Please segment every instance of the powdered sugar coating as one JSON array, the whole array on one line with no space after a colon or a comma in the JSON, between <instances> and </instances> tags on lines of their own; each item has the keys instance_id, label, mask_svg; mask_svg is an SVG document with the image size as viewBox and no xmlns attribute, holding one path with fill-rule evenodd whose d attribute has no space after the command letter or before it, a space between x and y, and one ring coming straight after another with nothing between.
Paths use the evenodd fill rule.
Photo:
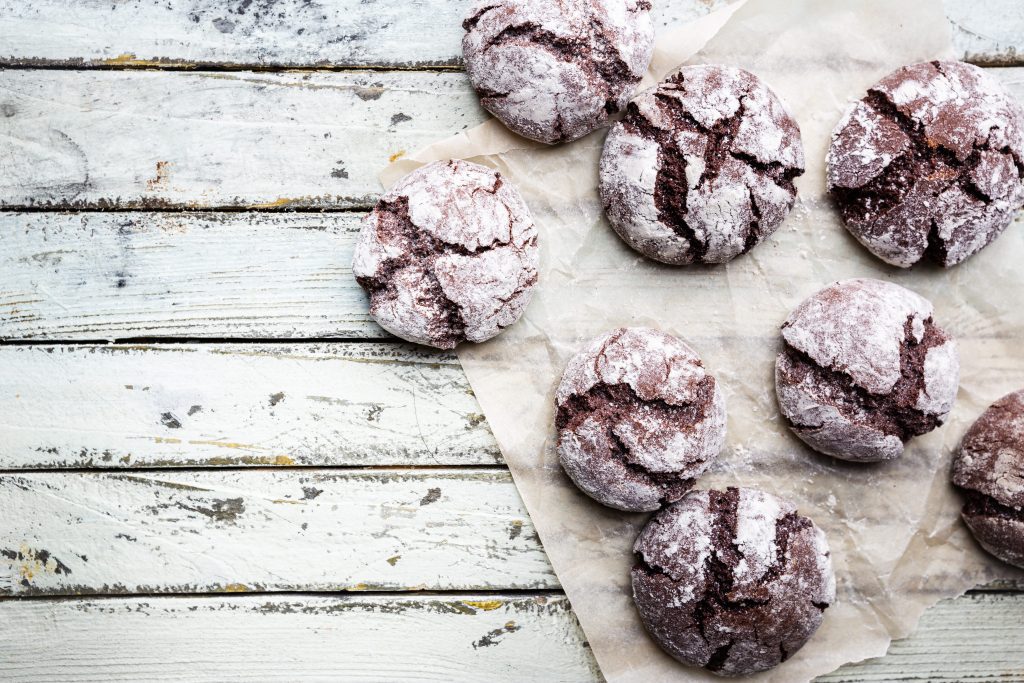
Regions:
<instances>
[{"instance_id":1,"label":"powdered sugar coating","mask_svg":"<svg viewBox=\"0 0 1024 683\"><path fill-rule=\"evenodd\" d=\"M757 489L731 488L726 491L695 490L656 515L643 529L634 546L638 564L632 570L633 597L649 634L668 654L687 664L703 667L719 675L744 675L771 668L798 651L820 626L824 611L835 599L835 580L827 541L823 532L787 502Z\"/></svg>"},{"instance_id":2,"label":"powdered sugar coating","mask_svg":"<svg viewBox=\"0 0 1024 683\"><path fill-rule=\"evenodd\" d=\"M854 279L830 285L804 301L793 311L781 329L786 348L776 357L776 386L780 409L797 435L819 452L854 461L873 461L895 458L903 453L905 440L940 426L951 409L958 389L959 361L955 343L933 323L931 303L911 291L894 284L870 279Z\"/></svg>"},{"instance_id":3,"label":"powdered sugar coating","mask_svg":"<svg viewBox=\"0 0 1024 683\"><path fill-rule=\"evenodd\" d=\"M539 262L536 228L521 195L494 170L462 160L431 163L407 175L385 194L365 220L357 240L352 268L359 283L370 294L370 312L381 327L406 340L441 348L452 348L463 340L483 342L518 320L530 300Z\"/></svg>"},{"instance_id":4,"label":"powdered sugar coating","mask_svg":"<svg viewBox=\"0 0 1024 683\"><path fill-rule=\"evenodd\" d=\"M1017 566L1024 567L1024 389L1005 396L988 408L971 427L962 441L959 453L953 463L952 482L967 494L968 501L961 512L965 521L983 547L997 557Z\"/></svg>"},{"instance_id":5,"label":"powdered sugar coating","mask_svg":"<svg viewBox=\"0 0 1024 683\"><path fill-rule=\"evenodd\" d=\"M797 192L791 180L803 173L804 159L799 127L776 94L752 73L720 64L684 67L657 87L629 103L625 118L613 127L606 141L600 165L600 190L609 222L626 243L647 257L669 264L724 263L747 251L774 232L791 210Z\"/></svg>"},{"instance_id":6,"label":"powdered sugar coating","mask_svg":"<svg viewBox=\"0 0 1024 683\"><path fill-rule=\"evenodd\" d=\"M653 54L654 30L649 14L650 3L644 0L480 0L464 23L463 53L469 78L481 96L481 104L513 131L525 137L549 144L576 140L606 123L610 115L623 109L645 72Z\"/></svg>"},{"instance_id":7,"label":"powdered sugar coating","mask_svg":"<svg viewBox=\"0 0 1024 683\"><path fill-rule=\"evenodd\" d=\"M707 373L696 353L682 341L663 332L646 328L621 328L596 339L570 360L556 393L558 441L558 452L563 468L580 489L603 504L622 510L650 511L679 498L707 468L724 444L726 421L724 397L715 379Z\"/></svg>"},{"instance_id":8,"label":"powdered sugar coating","mask_svg":"<svg viewBox=\"0 0 1024 683\"><path fill-rule=\"evenodd\" d=\"M899 68L870 89L867 96L850 107L834 131L828 157L828 187L838 203L849 231L878 257L891 264L906 268L928 255L946 267L958 264L987 245L1004 230L1024 203L1024 110L994 77L977 67L960 62L928 62Z\"/></svg>"}]
</instances>

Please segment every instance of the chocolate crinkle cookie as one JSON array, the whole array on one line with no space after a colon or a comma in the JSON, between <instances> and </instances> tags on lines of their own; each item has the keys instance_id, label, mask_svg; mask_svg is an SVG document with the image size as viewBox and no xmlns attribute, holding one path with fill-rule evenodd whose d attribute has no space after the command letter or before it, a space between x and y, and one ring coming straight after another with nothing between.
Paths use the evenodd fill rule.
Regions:
<instances>
[{"instance_id":1,"label":"chocolate crinkle cookie","mask_svg":"<svg viewBox=\"0 0 1024 683\"><path fill-rule=\"evenodd\" d=\"M643 623L655 641L676 660L726 676L745 675L769 669L788 659L811 638L823 621L823 612L835 601L835 581L827 539L809 518L799 515L793 504L756 489L730 488L725 491L695 490L651 519L638 536L634 548L637 562L632 571L633 596Z\"/></svg>"},{"instance_id":2,"label":"chocolate crinkle cookie","mask_svg":"<svg viewBox=\"0 0 1024 683\"><path fill-rule=\"evenodd\" d=\"M849 109L834 131L828 157L828 187L850 232L875 255L894 266L908 267L927 257L947 267L960 263L992 242L1009 224L1024 202L1024 110L995 77L968 63L935 61L902 67L880 81Z\"/></svg>"},{"instance_id":3,"label":"chocolate crinkle cookie","mask_svg":"<svg viewBox=\"0 0 1024 683\"><path fill-rule=\"evenodd\" d=\"M978 541L988 552L1006 562L1024 569L1024 389L1004 397L988 408L972 426L964 437L953 467L953 483L963 491L968 499L962 510L962 517Z\"/></svg>"},{"instance_id":4,"label":"chocolate crinkle cookie","mask_svg":"<svg viewBox=\"0 0 1024 683\"><path fill-rule=\"evenodd\" d=\"M484 107L518 135L549 144L576 140L608 122L609 116L623 109L645 72L653 54L654 30L649 14L650 2L639 0L481 0L464 22L463 52L467 71Z\"/></svg>"},{"instance_id":5,"label":"chocolate crinkle cookie","mask_svg":"<svg viewBox=\"0 0 1024 683\"><path fill-rule=\"evenodd\" d=\"M831 285L811 296L793 311L782 327L784 346L776 361L776 388L780 409L795 434L817 451L850 461L880 461L900 456L908 439L928 432L942 424L954 404L959 378L959 358L955 343L933 321L932 304L912 291L891 283L869 279L853 279Z\"/></svg>"},{"instance_id":6,"label":"chocolate crinkle cookie","mask_svg":"<svg viewBox=\"0 0 1024 683\"><path fill-rule=\"evenodd\" d=\"M669 264L724 263L748 251L775 231L791 210L797 193L793 180L804 172L804 156L799 127L775 93L753 74L737 68L718 65L686 66L654 89L641 95L628 104L625 117L610 130L600 164L600 193L610 224L627 244L649 258Z\"/></svg>"},{"instance_id":7,"label":"chocolate crinkle cookie","mask_svg":"<svg viewBox=\"0 0 1024 683\"><path fill-rule=\"evenodd\" d=\"M528 209L518 191L490 168L460 160L430 163L407 175L385 194L365 220L357 241L352 268L358 282L370 295L370 313L384 329L408 341L448 349L465 340L482 343L518 320L527 306L538 275L537 231Z\"/></svg>"},{"instance_id":8,"label":"chocolate crinkle cookie","mask_svg":"<svg viewBox=\"0 0 1024 683\"><path fill-rule=\"evenodd\" d=\"M695 351L677 338L657 330L645 328L621 328L600 337L570 360L556 393L558 452L563 469L583 492L607 506L626 511L654 511L667 502L677 501L694 483L720 451L725 439L726 417L723 395L714 377L707 373Z\"/></svg>"}]
</instances>

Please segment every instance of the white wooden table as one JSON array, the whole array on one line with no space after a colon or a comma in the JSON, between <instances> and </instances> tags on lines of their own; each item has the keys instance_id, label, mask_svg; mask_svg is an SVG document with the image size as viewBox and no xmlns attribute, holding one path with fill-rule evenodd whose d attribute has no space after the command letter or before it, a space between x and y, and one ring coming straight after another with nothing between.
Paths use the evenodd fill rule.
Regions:
<instances>
[{"instance_id":1,"label":"white wooden table","mask_svg":"<svg viewBox=\"0 0 1024 683\"><path fill-rule=\"evenodd\" d=\"M0 680L103 680L595 680L600 675L455 357L396 343L374 325L348 268L358 220L380 190L375 173L390 160L485 119L460 68L460 22L470 0L0 0L0 523ZM885 658L846 667L822 680L1024 680L1024 593L1002 584L983 588L929 610L914 637L895 643ZM1022 0L946 0L959 53L993 71L1024 99L1024 6ZM694 18L722 0L660 0L656 15L663 25Z\"/></svg>"}]
</instances>

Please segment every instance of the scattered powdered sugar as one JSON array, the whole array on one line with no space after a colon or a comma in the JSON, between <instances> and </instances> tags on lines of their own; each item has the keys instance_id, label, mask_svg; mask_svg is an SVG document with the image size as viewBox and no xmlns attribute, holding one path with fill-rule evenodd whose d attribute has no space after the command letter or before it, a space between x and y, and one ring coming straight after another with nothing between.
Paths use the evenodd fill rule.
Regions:
<instances>
[{"instance_id":1,"label":"scattered powdered sugar","mask_svg":"<svg viewBox=\"0 0 1024 683\"><path fill-rule=\"evenodd\" d=\"M742 567L738 564L734 572L737 581L748 584L761 579L771 568L779 563L779 550L776 544L776 528L778 520L787 513L795 512L795 508L770 495L758 490L740 489L736 516L735 545L743 557Z\"/></svg>"},{"instance_id":2,"label":"scattered powdered sugar","mask_svg":"<svg viewBox=\"0 0 1024 683\"><path fill-rule=\"evenodd\" d=\"M547 144L575 140L607 122L609 115L622 109L646 70L653 52L654 30L649 14L650 3L645 0L561 0L557 2L538 2L519 0L484 0L476 5L464 23L463 52L469 77L480 94L482 105L518 134Z\"/></svg>"},{"instance_id":3,"label":"scattered powdered sugar","mask_svg":"<svg viewBox=\"0 0 1024 683\"><path fill-rule=\"evenodd\" d=\"M916 406L918 410L939 415L946 415L951 411L959 384L959 359L955 343L948 342L939 346L928 349L924 365L924 386L918 398Z\"/></svg>"},{"instance_id":4,"label":"scattered powdered sugar","mask_svg":"<svg viewBox=\"0 0 1024 683\"><path fill-rule=\"evenodd\" d=\"M528 303L536 280L539 258L536 227L518 191L493 170L464 160L432 163L409 174L384 195L366 219L357 240L353 262L353 274L370 295L370 312L382 327L405 340L450 349L463 340L478 342L491 338L519 318Z\"/></svg>"},{"instance_id":5,"label":"scattered powdered sugar","mask_svg":"<svg viewBox=\"0 0 1024 683\"><path fill-rule=\"evenodd\" d=\"M613 127L607 139L600 164L600 192L612 228L632 247L652 259L671 264L724 263L752 248L776 229L791 209L796 193L792 180L803 172L804 160L799 128L780 100L763 82L749 72L719 64L684 67L656 88L641 95L628 105L626 117Z\"/></svg>"},{"instance_id":6,"label":"scattered powdered sugar","mask_svg":"<svg viewBox=\"0 0 1024 683\"><path fill-rule=\"evenodd\" d=\"M932 304L914 292L895 284L872 279L854 279L837 283L821 290L801 303L788 317L782 328L783 337L789 345L806 354L819 365L849 375L858 385L875 394L889 393L901 375L901 347L906 337L905 324L910 318L916 335L923 335L923 321L932 317Z\"/></svg>"}]
</instances>

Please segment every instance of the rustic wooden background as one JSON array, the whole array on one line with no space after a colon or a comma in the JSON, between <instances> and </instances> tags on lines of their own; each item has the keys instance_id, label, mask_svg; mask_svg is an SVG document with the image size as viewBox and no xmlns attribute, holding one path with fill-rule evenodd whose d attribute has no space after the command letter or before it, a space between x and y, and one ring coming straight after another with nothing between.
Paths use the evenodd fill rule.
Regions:
<instances>
[{"instance_id":1,"label":"rustic wooden background","mask_svg":"<svg viewBox=\"0 0 1024 683\"><path fill-rule=\"evenodd\" d=\"M0 679L18 681L99 680L596 680L600 675L456 359L396 342L374 325L348 268L359 219L380 191L375 175L389 160L484 120L460 65L460 22L471 0L0 0L0 597ZM1024 680L1024 593L1002 584L983 588L929 610L914 637L894 643L887 657L846 667L822 680ZM993 71L1024 99L1024 1L945 0L960 55ZM721 0L661 0L655 10L661 26L694 18L722 4Z\"/></svg>"}]
</instances>

